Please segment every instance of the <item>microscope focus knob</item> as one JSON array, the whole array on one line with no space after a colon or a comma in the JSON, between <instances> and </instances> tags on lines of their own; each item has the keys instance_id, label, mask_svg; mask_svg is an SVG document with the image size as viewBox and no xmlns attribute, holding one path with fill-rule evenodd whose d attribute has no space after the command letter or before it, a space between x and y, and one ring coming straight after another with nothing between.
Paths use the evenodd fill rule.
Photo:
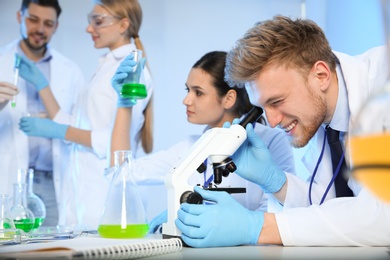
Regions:
<instances>
[{"instance_id":1,"label":"microscope focus knob","mask_svg":"<svg viewBox=\"0 0 390 260\"><path fill-rule=\"evenodd\" d=\"M232 161L226 165L226 169L231 173L235 172L237 169L237 168L234 162Z\"/></svg>"},{"instance_id":2,"label":"microscope focus knob","mask_svg":"<svg viewBox=\"0 0 390 260\"><path fill-rule=\"evenodd\" d=\"M187 191L183 193L180 198L180 204L184 203L195 204L201 204L203 203L203 199L201 195L199 193L191 191Z\"/></svg>"}]
</instances>

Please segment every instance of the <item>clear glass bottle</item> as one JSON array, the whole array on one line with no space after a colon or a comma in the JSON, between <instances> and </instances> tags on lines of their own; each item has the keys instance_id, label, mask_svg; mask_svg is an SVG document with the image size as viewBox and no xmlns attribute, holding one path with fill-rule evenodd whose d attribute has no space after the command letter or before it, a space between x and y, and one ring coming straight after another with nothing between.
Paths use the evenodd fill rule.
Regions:
<instances>
[{"instance_id":1,"label":"clear glass bottle","mask_svg":"<svg viewBox=\"0 0 390 260\"><path fill-rule=\"evenodd\" d=\"M111 182L104 209L99 222L98 232L101 237L112 238L140 238L145 236L149 229L148 221L147 221L144 208L133 174L133 163L131 151L115 151L115 170Z\"/></svg>"},{"instance_id":2,"label":"clear glass bottle","mask_svg":"<svg viewBox=\"0 0 390 260\"><path fill-rule=\"evenodd\" d=\"M10 215L14 222L16 228L21 229L25 232L29 232L33 229L35 220L34 214L32 212L27 206L27 188L26 183L19 182L14 184L14 188L13 205L10 210Z\"/></svg>"},{"instance_id":3,"label":"clear glass bottle","mask_svg":"<svg viewBox=\"0 0 390 260\"><path fill-rule=\"evenodd\" d=\"M14 229L15 227L13 220L11 217L10 212L10 197L6 194L1 194L0 197L1 216L0 217L0 229Z\"/></svg>"},{"instance_id":4,"label":"clear glass bottle","mask_svg":"<svg viewBox=\"0 0 390 260\"><path fill-rule=\"evenodd\" d=\"M28 209L30 209L34 215L35 219L34 221L34 225L33 229L35 230L39 228L42 224L43 223L46 216L46 208L41 198L40 198L35 194L33 192L33 187L34 171L33 169L29 169L27 175L27 205Z\"/></svg>"}]
</instances>

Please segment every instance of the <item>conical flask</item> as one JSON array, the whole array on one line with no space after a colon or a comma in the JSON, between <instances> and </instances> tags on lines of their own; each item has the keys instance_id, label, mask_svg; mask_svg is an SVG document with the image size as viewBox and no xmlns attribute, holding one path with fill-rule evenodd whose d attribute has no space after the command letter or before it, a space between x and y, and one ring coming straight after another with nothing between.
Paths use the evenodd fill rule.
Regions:
<instances>
[{"instance_id":1,"label":"conical flask","mask_svg":"<svg viewBox=\"0 0 390 260\"><path fill-rule=\"evenodd\" d=\"M33 229L35 230L39 228L42 224L46 216L46 208L41 198L40 198L35 194L33 192L33 188L34 170L32 169L28 169L27 178L27 206L33 213L35 218L34 223L34 225Z\"/></svg>"},{"instance_id":2,"label":"conical flask","mask_svg":"<svg viewBox=\"0 0 390 260\"><path fill-rule=\"evenodd\" d=\"M11 217L10 212L10 205L11 201L9 196L6 194L1 194L0 197L0 212L0 229L14 229L15 227L13 220Z\"/></svg>"},{"instance_id":3,"label":"conical flask","mask_svg":"<svg viewBox=\"0 0 390 260\"><path fill-rule=\"evenodd\" d=\"M109 190L103 211L99 223L98 232L101 237L112 238L138 238L143 237L147 234L149 227L146 217L144 208L133 174L133 163L131 151L125 150L115 151L115 170L110 185Z\"/></svg>"},{"instance_id":4,"label":"conical flask","mask_svg":"<svg viewBox=\"0 0 390 260\"><path fill-rule=\"evenodd\" d=\"M35 219L34 215L31 210L28 209L27 204L26 187L26 183L19 182L14 184L14 190L13 205L10 210L10 215L14 222L16 228L21 229L26 232L30 232L33 228Z\"/></svg>"}]
</instances>

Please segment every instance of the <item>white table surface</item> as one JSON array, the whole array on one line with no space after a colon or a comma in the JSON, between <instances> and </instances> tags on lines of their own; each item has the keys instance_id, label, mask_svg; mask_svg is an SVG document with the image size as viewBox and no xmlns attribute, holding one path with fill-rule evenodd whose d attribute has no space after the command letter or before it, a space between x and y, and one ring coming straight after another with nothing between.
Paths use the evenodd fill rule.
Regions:
<instances>
[{"instance_id":1,"label":"white table surface","mask_svg":"<svg viewBox=\"0 0 390 260\"><path fill-rule=\"evenodd\" d=\"M317 259L327 259L332 260L347 259L356 260L358 259L373 260L385 259L390 260L390 247L295 247L273 246L239 246L235 247L203 248L197 248L183 247L182 251L180 252L144 258L142 259L206 259L233 259L237 260L252 259L295 259L297 260L308 259L312 260Z\"/></svg>"}]
</instances>

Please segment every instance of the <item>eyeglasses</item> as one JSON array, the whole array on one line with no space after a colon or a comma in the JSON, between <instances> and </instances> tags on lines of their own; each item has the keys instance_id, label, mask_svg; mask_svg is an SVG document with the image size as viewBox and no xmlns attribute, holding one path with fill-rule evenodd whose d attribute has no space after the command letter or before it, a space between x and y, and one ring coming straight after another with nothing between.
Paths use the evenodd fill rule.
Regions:
<instances>
[{"instance_id":1,"label":"eyeglasses","mask_svg":"<svg viewBox=\"0 0 390 260\"><path fill-rule=\"evenodd\" d=\"M91 13L87 15L88 21L89 24L96 29L104 28L113 24L120 18L118 17L112 16L105 14L104 14Z\"/></svg>"}]
</instances>

